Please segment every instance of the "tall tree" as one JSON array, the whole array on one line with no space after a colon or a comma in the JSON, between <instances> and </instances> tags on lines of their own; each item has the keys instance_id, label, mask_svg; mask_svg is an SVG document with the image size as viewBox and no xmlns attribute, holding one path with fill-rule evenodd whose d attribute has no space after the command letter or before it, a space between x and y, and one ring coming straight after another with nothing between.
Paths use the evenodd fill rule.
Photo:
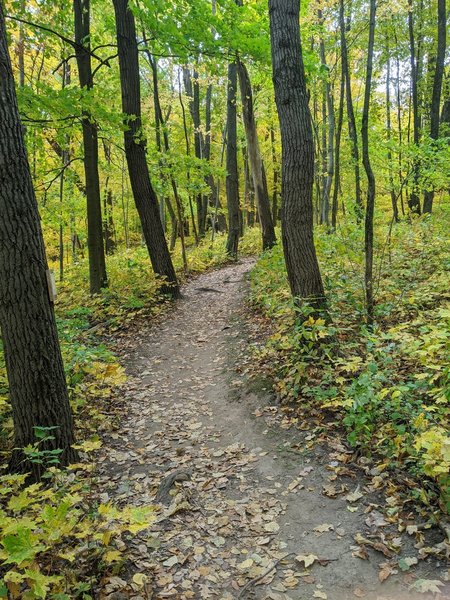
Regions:
<instances>
[{"instance_id":1,"label":"tall tree","mask_svg":"<svg viewBox=\"0 0 450 600\"><path fill-rule=\"evenodd\" d=\"M194 126L194 150L196 158L200 160L204 159L204 146L201 129L200 106L200 89L198 79L198 74L194 69L193 78L189 67L183 68L183 76L186 94L189 98L189 109ZM198 230L200 237L204 237L206 226L206 215L205 204L202 193L198 192L196 195L197 219Z\"/></svg>"},{"instance_id":2,"label":"tall tree","mask_svg":"<svg viewBox=\"0 0 450 600\"><path fill-rule=\"evenodd\" d=\"M299 18L300 0L269 0L269 8L273 79L276 102L280 125L282 149L282 239L288 277L293 296L298 302L306 301L317 310L324 310L327 304L313 240L313 204L312 197L314 178L314 146L300 37Z\"/></svg>"},{"instance_id":3,"label":"tall tree","mask_svg":"<svg viewBox=\"0 0 450 600\"><path fill-rule=\"evenodd\" d=\"M365 89L361 131L362 143L362 158L368 181L366 210L365 221L365 286L366 296L367 318L369 324L373 323L374 302L373 289L373 230L375 195L375 179L371 164L369 152L369 139L368 135L369 127L369 114L372 80L375 27L376 4L376 0L370 0L369 35L367 54L367 63L365 81Z\"/></svg>"},{"instance_id":4,"label":"tall tree","mask_svg":"<svg viewBox=\"0 0 450 600\"><path fill-rule=\"evenodd\" d=\"M239 184L237 156L237 120L236 103L237 81L237 65L235 61L228 64L227 110L227 127L226 168L227 172L226 179L226 190L228 214L228 234L226 248L229 255L237 259L240 228Z\"/></svg>"},{"instance_id":5,"label":"tall tree","mask_svg":"<svg viewBox=\"0 0 450 600\"><path fill-rule=\"evenodd\" d=\"M107 279L103 239L100 184L98 166L98 138L97 125L89 111L84 108L82 116L82 121L84 156L85 186L86 192L90 285L91 293L98 293L102 287L107 286ZM93 90L93 76L91 62L90 37L90 0L74 0L73 4L75 23L75 51L79 76L80 88L88 90Z\"/></svg>"},{"instance_id":6,"label":"tall tree","mask_svg":"<svg viewBox=\"0 0 450 600\"><path fill-rule=\"evenodd\" d=\"M325 70L326 74L326 79L323 86L324 102L324 130L325 134L324 147L324 153L326 157L325 164L326 171L325 172L321 206L321 222L329 226L329 218L331 190L334 172L334 133L335 129L334 106L332 91L326 58L325 43L322 30L320 42L320 55L322 66ZM319 24L323 27L323 14L321 10L318 10L318 14Z\"/></svg>"},{"instance_id":7,"label":"tall tree","mask_svg":"<svg viewBox=\"0 0 450 600\"><path fill-rule=\"evenodd\" d=\"M419 91L418 87L419 83L420 55L416 51L416 42L414 29L413 0L409 0L408 22L410 57L411 79L412 109L413 109L413 138L415 151L418 151L420 141L421 121L419 106ZM412 187L408 203L411 211L418 214L421 212L419 195L419 182L420 168L418 158L414 156L412 166Z\"/></svg>"},{"instance_id":8,"label":"tall tree","mask_svg":"<svg viewBox=\"0 0 450 600\"><path fill-rule=\"evenodd\" d=\"M446 46L446 22L447 18L446 11L446 0L438 0L437 5L437 30L438 34L437 41L437 49L434 74L432 96L430 108L430 136L433 141L439 138L440 113L440 105L445 58ZM431 213L432 209L434 194L434 190L427 190L424 197L423 210L424 213Z\"/></svg>"},{"instance_id":9,"label":"tall tree","mask_svg":"<svg viewBox=\"0 0 450 600\"><path fill-rule=\"evenodd\" d=\"M239 77L243 119L245 128L248 151L248 157L250 169L253 180L262 234L263 249L270 249L276 242L276 237L272 217L266 175L261 155L254 112L252 87L247 69L240 59L237 63Z\"/></svg>"},{"instance_id":10,"label":"tall tree","mask_svg":"<svg viewBox=\"0 0 450 600\"><path fill-rule=\"evenodd\" d=\"M137 42L134 16L129 6L128 0L113 0L115 12L122 99L122 107L126 122L126 128L124 134L125 150L129 175L137 210L139 214L143 232L152 265L156 274L165 278L165 283L162 287L162 291L174 297L179 297L179 289L176 276L160 219L158 201L150 179L146 156L146 146L142 131L138 49Z\"/></svg>"},{"instance_id":11,"label":"tall tree","mask_svg":"<svg viewBox=\"0 0 450 600\"><path fill-rule=\"evenodd\" d=\"M37 442L36 428L52 428L47 431L49 438L40 450L61 450L59 458L62 464L67 464L77 456L71 446L74 442L73 423L48 281L49 274L39 217L18 109L11 64L8 52L3 7L0 3L0 169L1 175L0 198L0 322L6 362L14 424L14 449L10 464L12 470L31 470L35 478L39 478L42 469L40 465L28 463L22 449Z\"/></svg>"},{"instance_id":12,"label":"tall tree","mask_svg":"<svg viewBox=\"0 0 450 600\"><path fill-rule=\"evenodd\" d=\"M345 16L344 7L344 0L340 0L339 9L339 17L341 44L341 54L342 68L345 74L346 102L348 122L349 135L351 142L351 147L355 176L355 209L357 220L360 221L363 213L362 194L361 189L360 174L359 155L358 140L351 85L351 79L346 34Z\"/></svg>"},{"instance_id":13,"label":"tall tree","mask_svg":"<svg viewBox=\"0 0 450 600\"><path fill-rule=\"evenodd\" d=\"M388 147L387 152L388 168L389 186L394 221L399 223L399 218L397 196L395 191L393 174L391 141L392 141L391 109L391 99L390 95L391 77L391 62L388 32L386 30L386 59L387 63L386 68L386 121L387 143Z\"/></svg>"}]
</instances>

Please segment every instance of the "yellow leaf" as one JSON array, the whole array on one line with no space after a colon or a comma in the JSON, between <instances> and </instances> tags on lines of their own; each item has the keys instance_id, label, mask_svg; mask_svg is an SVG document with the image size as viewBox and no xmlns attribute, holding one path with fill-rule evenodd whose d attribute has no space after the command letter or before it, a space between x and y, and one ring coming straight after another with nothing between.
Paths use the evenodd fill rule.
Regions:
<instances>
[{"instance_id":1,"label":"yellow leaf","mask_svg":"<svg viewBox=\"0 0 450 600\"><path fill-rule=\"evenodd\" d=\"M118 550L109 550L104 554L103 559L106 564L110 564L117 561L121 560L122 556L122 553Z\"/></svg>"},{"instance_id":2,"label":"yellow leaf","mask_svg":"<svg viewBox=\"0 0 450 600\"><path fill-rule=\"evenodd\" d=\"M133 575L132 580L134 583L140 587L143 587L147 580L147 575L146 575L142 573L137 573Z\"/></svg>"}]
</instances>

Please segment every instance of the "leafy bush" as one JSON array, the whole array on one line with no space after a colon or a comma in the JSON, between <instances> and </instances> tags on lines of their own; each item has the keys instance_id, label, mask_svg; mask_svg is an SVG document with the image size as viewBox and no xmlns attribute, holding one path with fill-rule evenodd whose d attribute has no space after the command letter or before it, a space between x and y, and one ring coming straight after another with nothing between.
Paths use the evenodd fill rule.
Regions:
<instances>
[{"instance_id":1,"label":"leafy bush","mask_svg":"<svg viewBox=\"0 0 450 600\"><path fill-rule=\"evenodd\" d=\"M450 354L450 318L448 284L450 267L447 254L448 232L445 226L447 214L398 224L391 228L378 222L376 234L377 244L377 259L374 271L377 300L375 329L371 332L364 323L363 267L363 230L347 223L334 234L328 234L319 228L316 243L330 305L332 323L328 326L321 320L299 319L289 293L282 252L279 246L261 256L252 273L252 304L273 320L275 330L259 355L274 373L276 389L283 400L294 403L303 415L313 414L322 418L331 413L346 430L348 442L366 454L384 457L391 468L405 468L416 477L421 499L427 502L434 498L438 488L442 509L450 510L449 483L449 440L446 434L449 413L450 381L448 358ZM419 481L426 475L424 487Z\"/></svg>"}]
</instances>

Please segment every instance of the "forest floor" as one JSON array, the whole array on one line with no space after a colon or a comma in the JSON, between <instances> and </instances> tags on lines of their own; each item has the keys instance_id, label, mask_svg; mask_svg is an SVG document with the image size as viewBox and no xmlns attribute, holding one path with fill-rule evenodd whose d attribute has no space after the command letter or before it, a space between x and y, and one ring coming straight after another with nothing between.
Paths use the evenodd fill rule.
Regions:
<instances>
[{"instance_id":1,"label":"forest floor","mask_svg":"<svg viewBox=\"0 0 450 600\"><path fill-rule=\"evenodd\" d=\"M257 320L253 319L245 302L248 291L247 274L254 262L248 259L191 279L183 289L184 298L154 323L140 329L116 334L115 345L130 375L116 407L120 417L113 432L106 435L100 458L101 499L105 503L109 498L136 505L157 504L157 517L149 530L123 542L129 544L129 560L124 571L101 582L100 598L123 599L195 598L293 600L315 598L342 600L360 598L389 600L415 597L410 587L419 580L426 580L418 597L433 597L438 592L445 566L428 558L418 562L412 533L417 530L417 523L401 534L383 512L389 502L371 485L372 478L351 462L351 453L338 436L309 449L310 432L288 424L268 382L253 372L250 348L264 335ZM330 487L342 493L326 495Z\"/></svg>"}]
</instances>

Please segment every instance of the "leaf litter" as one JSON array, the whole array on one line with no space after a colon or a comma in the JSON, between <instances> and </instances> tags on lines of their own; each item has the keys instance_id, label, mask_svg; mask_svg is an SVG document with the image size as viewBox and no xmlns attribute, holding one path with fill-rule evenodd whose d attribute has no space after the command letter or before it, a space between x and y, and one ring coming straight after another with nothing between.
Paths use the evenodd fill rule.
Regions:
<instances>
[{"instance_id":1,"label":"leaf litter","mask_svg":"<svg viewBox=\"0 0 450 600\"><path fill-rule=\"evenodd\" d=\"M389 489L389 483L377 474L360 477L351 467L352 456L341 441L310 433L304 423L293 423L266 388L252 389L254 377L250 347L258 346L265 324L255 315L250 320L243 304L246 289L245 276L253 261L246 260L199 277L185 285L185 297L170 313L160 318L158 323L132 331L117 332L114 338L130 376L114 406L118 417L116 430L110 433L100 453L99 492L105 502L110 496L130 505L157 505L158 519L145 532L119 540L120 551L126 546L126 564L101 582L99 598L113 600L123 598L146 599L261 598L281 600L300 598L398 598L431 593L443 595L442 563L430 564L430 557L441 555L427 546L422 531L413 529L416 524L386 515L376 501L381 490ZM417 561L428 562L427 570L433 572L433 578L411 576ZM221 290L222 294L197 293L199 279L207 287ZM402 559L402 533L408 538L407 553ZM394 587L386 588L392 576L400 572ZM392 506L401 511L394 488ZM327 449L314 454L313 446ZM356 477L361 482L348 485ZM376 568L366 568L369 561Z\"/></svg>"}]
</instances>

